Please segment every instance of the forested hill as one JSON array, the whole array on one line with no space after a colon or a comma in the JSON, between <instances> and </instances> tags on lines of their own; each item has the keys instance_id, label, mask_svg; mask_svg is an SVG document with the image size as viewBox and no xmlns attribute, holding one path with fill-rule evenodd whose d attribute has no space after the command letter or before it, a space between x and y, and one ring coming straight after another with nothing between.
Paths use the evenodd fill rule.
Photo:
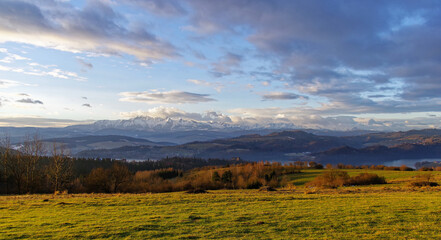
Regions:
<instances>
[{"instance_id":1,"label":"forested hill","mask_svg":"<svg viewBox=\"0 0 441 240\"><path fill-rule=\"evenodd\" d=\"M434 157L441 142L441 131L436 129L427 129L425 130L414 130L405 132L383 133L374 133L357 136L346 136L342 137L322 136L297 130L293 131L285 131L262 135L257 134L243 135L239 137L200 142L195 142L173 146L129 146L112 149L82 151L76 156L87 157L102 157L134 159L158 159L175 156L209 158L227 158L238 157L251 161L283 161L312 159L309 157L315 157L322 161L337 161L337 158L326 156L338 156L331 150L346 146L355 149L351 154L342 154L352 159L363 159L374 158L383 154L385 148L392 152L386 160L399 159L404 156L413 158ZM429 149L425 152L417 150L422 148ZM411 144L413 148L406 148L407 144Z\"/></svg>"}]
</instances>

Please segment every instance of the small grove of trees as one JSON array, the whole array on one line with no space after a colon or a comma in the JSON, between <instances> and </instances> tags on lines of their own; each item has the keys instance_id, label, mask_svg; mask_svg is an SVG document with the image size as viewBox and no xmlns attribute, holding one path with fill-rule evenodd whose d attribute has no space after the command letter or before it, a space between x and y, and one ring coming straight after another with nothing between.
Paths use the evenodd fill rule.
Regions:
<instances>
[{"instance_id":1,"label":"small grove of trees","mask_svg":"<svg viewBox=\"0 0 441 240\"><path fill-rule=\"evenodd\" d=\"M237 164L221 167L215 167L211 166L207 167L199 168L187 171L176 170L172 168L146 171L138 171L132 176L131 180L125 183L119 190L123 192L135 192L139 193L146 192L166 192L173 191L196 190L233 189L247 189L258 188L264 185L275 187L279 187L286 182L285 175L300 172L291 165L283 165L279 163L261 163L249 163Z\"/></svg>"},{"instance_id":2,"label":"small grove of trees","mask_svg":"<svg viewBox=\"0 0 441 240\"><path fill-rule=\"evenodd\" d=\"M313 181L310 182L305 186L310 187L335 188L344 186L359 185L384 184L386 183L385 178L372 173L362 173L356 176L350 177L346 171L337 170L333 169L325 172L321 175L316 177Z\"/></svg>"},{"instance_id":3,"label":"small grove of trees","mask_svg":"<svg viewBox=\"0 0 441 240\"><path fill-rule=\"evenodd\" d=\"M99 168L93 169L89 175L84 179L84 189L81 185L79 186L77 185L75 190L78 191L85 190L88 192L102 192L106 193L115 192L120 192L123 188L124 184L128 183L132 178L132 173L128 170L127 166L123 165L120 163L115 162L110 169Z\"/></svg>"},{"instance_id":4,"label":"small grove of trees","mask_svg":"<svg viewBox=\"0 0 441 240\"><path fill-rule=\"evenodd\" d=\"M5 194L40 193L64 190L68 187L72 175L71 158L67 157L63 151L55 147L51 155L47 156L42 142L37 134L31 137L29 136L25 137L25 141L19 146L12 147L9 136L5 136L1 141L0 150L0 193Z\"/></svg>"},{"instance_id":5,"label":"small grove of trees","mask_svg":"<svg viewBox=\"0 0 441 240\"><path fill-rule=\"evenodd\" d=\"M4 185L4 192L8 194L11 190L19 193L26 192L36 192L41 180L41 167L39 163L43 152L44 151L41 142L36 134L32 139L28 135L25 141L21 147L16 150L11 147L10 139L7 135L2 139L1 146L2 146L1 163L3 177L2 185Z\"/></svg>"}]
</instances>

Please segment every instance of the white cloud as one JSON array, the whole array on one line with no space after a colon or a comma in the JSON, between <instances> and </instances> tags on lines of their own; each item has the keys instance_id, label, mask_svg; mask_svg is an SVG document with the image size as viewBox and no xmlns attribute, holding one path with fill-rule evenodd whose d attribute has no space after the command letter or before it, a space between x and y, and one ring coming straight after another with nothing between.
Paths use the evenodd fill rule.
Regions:
<instances>
[{"instance_id":1,"label":"white cloud","mask_svg":"<svg viewBox=\"0 0 441 240\"><path fill-rule=\"evenodd\" d=\"M4 79L0 79L0 88L9 88L22 85L27 85L20 82L11 80Z\"/></svg>"},{"instance_id":2,"label":"white cloud","mask_svg":"<svg viewBox=\"0 0 441 240\"><path fill-rule=\"evenodd\" d=\"M0 58L0 62L5 63L11 63L18 60L30 60L29 58L25 57L22 56L17 54L11 53L6 49L1 47L0 52L1 53L7 54L5 55L7 56L1 59Z\"/></svg>"},{"instance_id":3,"label":"white cloud","mask_svg":"<svg viewBox=\"0 0 441 240\"><path fill-rule=\"evenodd\" d=\"M210 82L202 80L193 79L189 79L186 81L194 84L197 85L210 87L214 88L217 92L221 92L224 87L225 89L225 85L219 82Z\"/></svg>"},{"instance_id":4,"label":"white cloud","mask_svg":"<svg viewBox=\"0 0 441 240\"><path fill-rule=\"evenodd\" d=\"M165 107L162 106L158 107L152 108L145 111L123 112L119 115L126 118L132 118L140 116L145 116L155 118L163 118L182 119L198 121L205 122L219 122L228 123L232 121L229 117L221 113L213 111L207 111L203 114L197 113L190 113L177 108L171 107Z\"/></svg>"},{"instance_id":5,"label":"white cloud","mask_svg":"<svg viewBox=\"0 0 441 240\"><path fill-rule=\"evenodd\" d=\"M9 66L0 65L0 71L12 72L21 73L28 75L39 76L48 76L61 79L70 79L78 81L85 81L88 79L87 78L80 76L76 73L68 71L64 71L58 68L49 69L47 68L51 68L56 65L48 65L46 66L35 63L31 63L29 68L7 67ZM41 69L40 67L42 67L46 69L46 70ZM35 68L38 67L40 68Z\"/></svg>"},{"instance_id":6,"label":"white cloud","mask_svg":"<svg viewBox=\"0 0 441 240\"><path fill-rule=\"evenodd\" d=\"M177 108L161 106L143 111L125 112L120 113L120 116L126 118L144 117L159 118L164 119L169 118L177 120L182 119L205 123L216 123L220 126L224 126L248 128L276 128L280 127L293 128L306 128L319 129L342 130L340 131L357 129L364 130L382 131L401 130L407 130L416 128L441 127L441 117L436 117L410 118L406 120L400 119L399 117L395 118L376 119L357 117L348 115L344 116L323 116L311 114L304 114L301 110L273 108L265 109L235 109L230 111L231 115L229 115L214 111L209 111L202 113L187 112Z\"/></svg>"},{"instance_id":7,"label":"white cloud","mask_svg":"<svg viewBox=\"0 0 441 240\"><path fill-rule=\"evenodd\" d=\"M92 122L90 121L78 121L67 119L58 119L44 118L36 116L18 116L16 117L6 117L0 118L0 127L7 127L11 126L18 127L64 127L76 124L89 124Z\"/></svg>"}]
</instances>

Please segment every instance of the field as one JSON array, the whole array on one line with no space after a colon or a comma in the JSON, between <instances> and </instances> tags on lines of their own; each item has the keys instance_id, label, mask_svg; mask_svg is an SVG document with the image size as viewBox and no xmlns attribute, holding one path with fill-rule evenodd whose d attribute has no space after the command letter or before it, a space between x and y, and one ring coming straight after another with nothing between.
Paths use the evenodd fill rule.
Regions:
<instances>
[{"instance_id":1,"label":"field","mask_svg":"<svg viewBox=\"0 0 441 240\"><path fill-rule=\"evenodd\" d=\"M346 187L333 190L315 190L305 189L302 185L323 170L309 170L292 176L293 183L297 186L272 192L260 192L256 190L226 190L210 191L205 194L189 194L184 192L152 194L85 194L4 196L0 197L0 239L50 238L63 239L93 238L98 239L149 239L153 238L168 239L237 239L370 239L441 239L441 188L408 188L405 183L420 172L370 171L384 176L391 184L365 187ZM349 170L351 175L364 170ZM439 181L437 172L433 172L436 181Z\"/></svg>"}]
</instances>

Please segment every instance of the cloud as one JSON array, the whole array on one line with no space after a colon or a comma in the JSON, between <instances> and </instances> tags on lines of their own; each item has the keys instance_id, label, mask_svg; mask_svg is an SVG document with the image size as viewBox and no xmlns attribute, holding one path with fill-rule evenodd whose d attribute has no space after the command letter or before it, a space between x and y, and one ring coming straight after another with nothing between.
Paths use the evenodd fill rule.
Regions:
<instances>
[{"instance_id":1,"label":"cloud","mask_svg":"<svg viewBox=\"0 0 441 240\"><path fill-rule=\"evenodd\" d=\"M304 99L308 99L308 97L299 95L294 93L280 92L268 92L270 93L263 94L262 97L263 100L287 100Z\"/></svg>"},{"instance_id":2,"label":"cloud","mask_svg":"<svg viewBox=\"0 0 441 240\"><path fill-rule=\"evenodd\" d=\"M212 64L212 66L211 73L216 77L221 77L225 76L230 75L239 67L243 59L244 58L240 55L229 52L228 52L222 57L221 57L219 61Z\"/></svg>"},{"instance_id":3,"label":"cloud","mask_svg":"<svg viewBox=\"0 0 441 240\"><path fill-rule=\"evenodd\" d=\"M24 71L23 73L28 75L41 76L49 76L54 78L65 79L72 79L78 81L86 81L87 79L83 77L80 77L77 73L66 71L64 71L60 69L53 69L49 71L42 71L37 69L33 69L30 71Z\"/></svg>"},{"instance_id":4,"label":"cloud","mask_svg":"<svg viewBox=\"0 0 441 240\"><path fill-rule=\"evenodd\" d=\"M92 122L90 121L77 121L69 119L56 119L36 117L8 117L10 118L2 117L4 118L0 118L0 126L4 127L8 127L12 126L17 127L64 127L77 124L89 124Z\"/></svg>"},{"instance_id":5,"label":"cloud","mask_svg":"<svg viewBox=\"0 0 441 240\"><path fill-rule=\"evenodd\" d=\"M86 78L78 75L77 73L68 71L64 71L60 69L53 67L57 67L54 65L49 66L45 66L35 63L30 63L27 68L15 67L11 67L0 65L0 71L13 72L20 73L28 75L37 76L49 76L54 78L65 79L70 79L78 81L85 81L88 79Z\"/></svg>"},{"instance_id":6,"label":"cloud","mask_svg":"<svg viewBox=\"0 0 441 240\"><path fill-rule=\"evenodd\" d=\"M9 88L22 85L26 85L22 83L17 81L10 80L4 79L0 79L0 88Z\"/></svg>"},{"instance_id":7,"label":"cloud","mask_svg":"<svg viewBox=\"0 0 441 240\"><path fill-rule=\"evenodd\" d=\"M305 128L320 129L343 130L365 130L382 131L418 129L430 127L441 128L441 117L429 117L409 118L404 120L399 117L395 118L391 117L386 119L382 119L362 118L349 115L323 117L319 115L301 113L301 110L294 111L294 110L274 108L264 109L234 109L230 111L231 115L221 113L214 111L209 111L202 113L187 112L177 108L160 106L145 111L123 112L119 114L125 118L147 117L163 119L170 118L176 120L182 119L204 123L211 124L220 128L229 127L235 127L244 129L267 128L271 129L278 128Z\"/></svg>"},{"instance_id":8,"label":"cloud","mask_svg":"<svg viewBox=\"0 0 441 240\"><path fill-rule=\"evenodd\" d=\"M82 52L88 52L96 54L117 55L132 55L141 61L160 60L176 56L176 50L174 46L158 38L139 25L126 26L122 24L126 19L114 10L111 5L105 1L91 0L81 9L74 7L68 2L59 2L51 0L45 1L5 0L0 2L0 42L18 42L48 48L77 53Z\"/></svg>"},{"instance_id":9,"label":"cloud","mask_svg":"<svg viewBox=\"0 0 441 240\"><path fill-rule=\"evenodd\" d=\"M150 12L151 12L158 15L169 17L177 16L181 16L187 13L187 11L180 5L178 0L151 0L147 1L143 0L126 0L122 1L133 5L135 5L134 6L143 8Z\"/></svg>"},{"instance_id":10,"label":"cloud","mask_svg":"<svg viewBox=\"0 0 441 240\"><path fill-rule=\"evenodd\" d=\"M16 102L30 104L43 104L43 102L39 100L34 100L30 98L25 98L27 99L21 99L16 101Z\"/></svg>"},{"instance_id":11,"label":"cloud","mask_svg":"<svg viewBox=\"0 0 441 240\"><path fill-rule=\"evenodd\" d=\"M83 96L82 99L87 100L88 98Z\"/></svg>"},{"instance_id":12,"label":"cloud","mask_svg":"<svg viewBox=\"0 0 441 240\"><path fill-rule=\"evenodd\" d=\"M5 63L10 63L14 62L18 60L30 60L29 58L21 56L17 54L11 53L6 49L4 48L0 48L0 53L4 53L7 56L2 59L0 59L0 62Z\"/></svg>"},{"instance_id":13,"label":"cloud","mask_svg":"<svg viewBox=\"0 0 441 240\"><path fill-rule=\"evenodd\" d=\"M333 0L324 2L319 0L305 1L274 1L258 0L251 2L244 0L227 0L220 2L214 2L202 0L193 0L188 2L194 13L191 17L191 30L210 39L214 35L227 36L240 39L242 35L255 49L251 53L272 64L266 72L270 76L276 72L285 77L281 80L274 76L264 81L281 81L293 90L313 96L327 98L324 102L335 105L344 104L360 108L382 111L390 110L389 106L378 97L369 99L361 96L387 95L393 97L394 104L401 105L432 99L435 103L440 100L441 50L438 46L441 41L441 14L438 1L383 1L379 2L363 1L352 2ZM219 64L217 76L222 76L235 73L229 68ZM379 90L386 85L392 89L386 94ZM432 104L434 111L439 111L441 105ZM246 74L257 76L252 71ZM345 99L342 95L352 95ZM356 99L356 102L347 102ZM383 110L377 109L384 106Z\"/></svg>"},{"instance_id":14,"label":"cloud","mask_svg":"<svg viewBox=\"0 0 441 240\"><path fill-rule=\"evenodd\" d=\"M82 104L82 106L90 108L92 107L90 104L86 103L84 104Z\"/></svg>"},{"instance_id":15,"label":"cloud","mask_svg":"<svg viewBox=\"0 0 441 240\"><path fill-rule=\"evenodd\" d=\"M197 85L210 87L214 88L217 92L221 92L225 85L219 82L213 82L215 83L204 81L205 80L189 79L186 81L194 84Z\"/></svg>"},{"instance_id":16,"label":"cloud","mask_svg":"<svg viewBox=\"0 0 441 240\"><path fill-rule=\"evenodd\" d=\"M205 94L201 94L179 91L172 91L164 92L152 91L150 92L146 91L144 92L123 92L119 94L123 97L119 101L130 102L142 102L151 104L160 103L180 104L191 103L197 103L214 101L216 100L208 97L211 95Z\"/></svg>"},{"instance_id":17,"label":"cloud","mask_svg":"<svg viewBox=\"0 0 441 240\"><path fill-rule=\"evenodd\" d=\"M230 117L221 113L213 111L207 111L203 113L193 113L187 112L177 108L171 107L166 107L160 106L144 111L124 112L119 114L123 117L132 118L141 116L144 117L160 118L164 119L168 118L180 120L181 119L196 121L205 122L231 123L232 121Z\"/></svg>"},{"instance_id":18,"label":"cloud","mask_svg":"<svg viewBox=\"0 0 441 240\"><path fill-rule=\"evenodd\" d=\"M78 63L80 63L80 65L84 68L89 69L89 70L93 68L93 64L90 63L85 61L85 60L79 57L75 58L77 59Z\"/></svg>"}]
</instances>

